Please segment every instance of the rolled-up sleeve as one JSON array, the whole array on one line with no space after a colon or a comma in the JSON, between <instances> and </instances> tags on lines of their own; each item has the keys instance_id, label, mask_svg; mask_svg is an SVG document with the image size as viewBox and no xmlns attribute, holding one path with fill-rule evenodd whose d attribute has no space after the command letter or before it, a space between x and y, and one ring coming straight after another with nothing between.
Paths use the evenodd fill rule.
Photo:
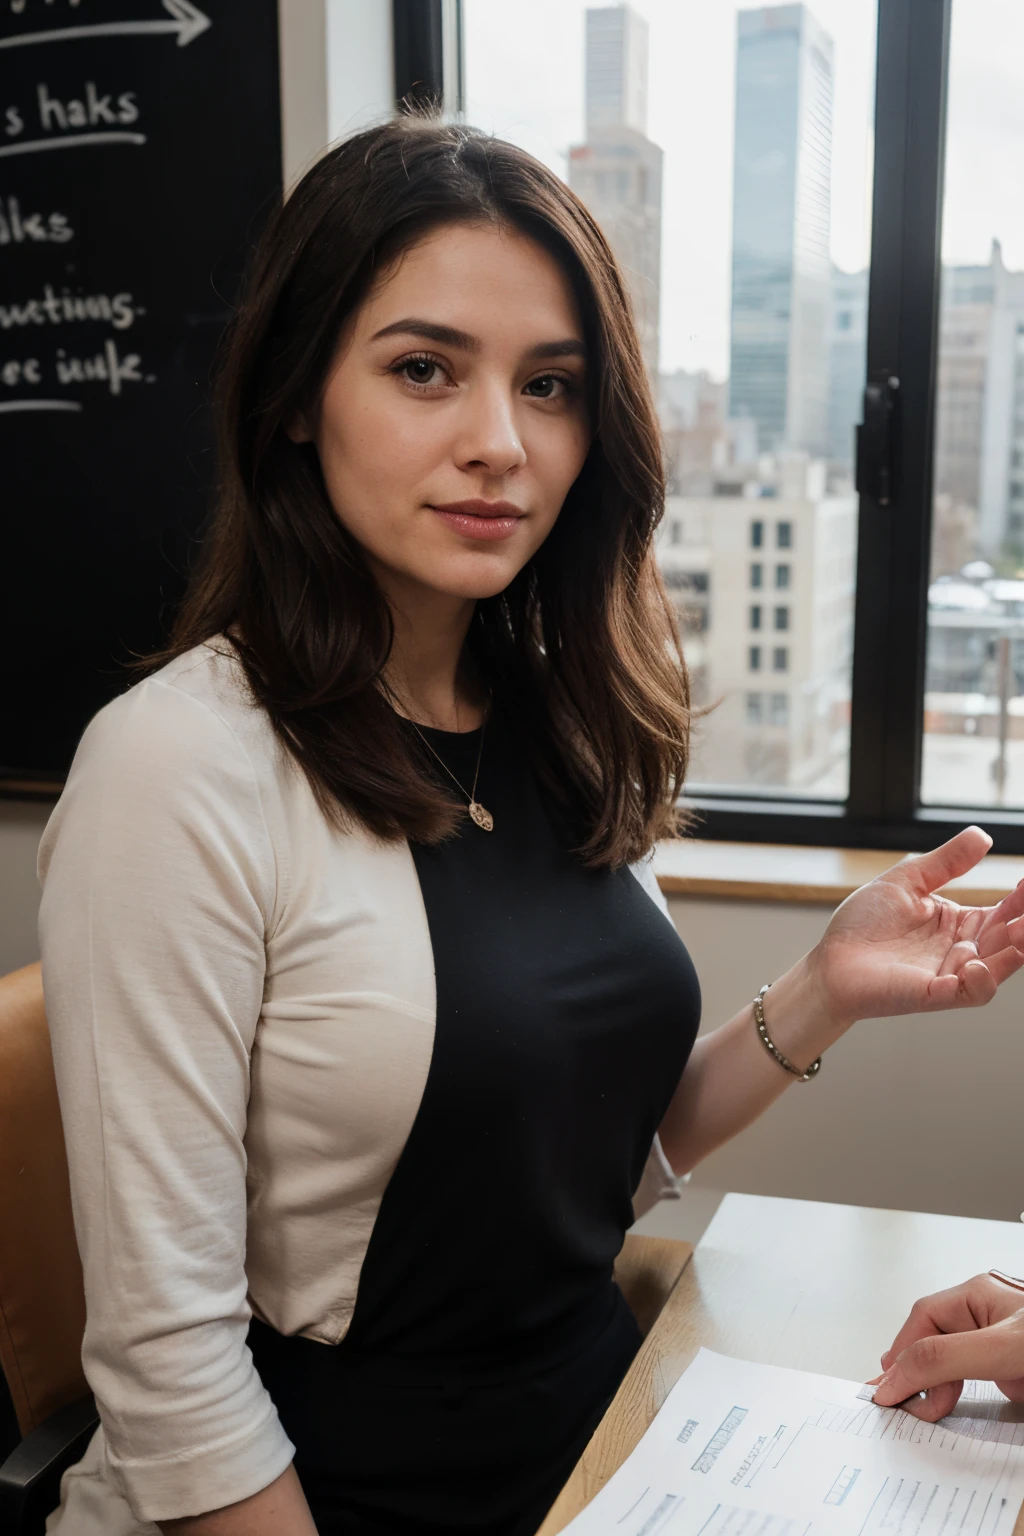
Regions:
<instances>
[{"instance_id":1,"label":"rolled-up sleeve","mask_svg":"<svg viewBox=\"0 0 1024 1536\"><path fill-rule=\"evenodd\" d=\"M100 713L88 729L40 847L42 975L70 1166L74 1214L85 1279L88 1314L82 1361L103 1422L109 1465L137 1519L156 1521L197 1514L247 1498L276 1479L294 1454L247 1350L245 1129L250 1057L263 996L266 928L274 908L277 868L257 775L241 740L214 709L173 685L151 678Z\"/></svg>"}]
</instances>

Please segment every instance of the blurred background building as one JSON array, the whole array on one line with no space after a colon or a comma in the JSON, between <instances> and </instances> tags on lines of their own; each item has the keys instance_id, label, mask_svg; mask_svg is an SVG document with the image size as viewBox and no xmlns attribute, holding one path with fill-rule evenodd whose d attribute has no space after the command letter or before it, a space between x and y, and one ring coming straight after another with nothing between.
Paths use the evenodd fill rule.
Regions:
<instances>
[{"instance_id":1,"label":"blurred background building","mask_svg":"<svg viewBox=\"0 0 1024 1536\"><path fill-rule=\"evenodd\" d=\"M733 203L732 299L729 397L731 416L750 416L756 421L760 449L801 448L818 455L826 453L828 433L828 320L831 287L830 216L833 55L832 40L802 3L743 11L738 15Z\"/></svg>"},{"instance_id":2,"label":"blurred background building","mask_svg":"<svg viewBox=\"0 0 1024 1536\"><path fill-rule=\"evenodd\" d=\"M595 216L625 272L648 371L653 379L658 371L661 264L662 150L647 137L648 23L627 4L586 11L585 142L571 147L569 161L569 183Z\"/></svg>"}]
</instances>

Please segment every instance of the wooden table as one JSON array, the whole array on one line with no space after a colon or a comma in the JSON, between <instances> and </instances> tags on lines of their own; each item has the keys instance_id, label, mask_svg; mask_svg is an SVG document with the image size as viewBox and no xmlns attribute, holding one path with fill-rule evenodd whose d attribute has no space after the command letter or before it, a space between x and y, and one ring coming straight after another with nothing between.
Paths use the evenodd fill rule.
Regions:
<instances>
[{"instance_id":1,"label":"wooden table","mask_svg":"<svg viewBox=\"0 0 1024 1536\"><path fill-rule=\"evenodd\" d=\"M1024 1275L1024 1225L732 1194L726 1197L676 1285L601 1424L537 1535L554 1536L584 1507L628 1455L701 1345L748 1360L810 1370L853 1380L865 1380L879 1372L879 1356L891 1342L916 1298L993 1267ZM1013 1535L1024 1536L1024 1512Z\"/></svg>"}]
</instances>

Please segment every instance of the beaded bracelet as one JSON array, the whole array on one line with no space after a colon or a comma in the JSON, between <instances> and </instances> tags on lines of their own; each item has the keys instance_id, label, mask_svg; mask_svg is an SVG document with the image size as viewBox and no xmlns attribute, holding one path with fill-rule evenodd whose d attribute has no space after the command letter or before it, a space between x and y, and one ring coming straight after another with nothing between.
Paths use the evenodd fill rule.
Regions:
<instances>
[{"instance_id":1,"label":"beaded bracelet","mask_svg":"<svg viewBox=\"0 0 1024 1536\"><path fill-rule=\"evenodd\" d=\"M820 1070L822 1058L820 1056L803 1072L791 1062L778 1048L772 1040L766 1028L763 1006L763 999L771 984L765 984L760 989L753 1003L754 1016L758 1034L768 1052L776 1062L801 1082L809 1082Z\"/></svg>"}]
</instances>

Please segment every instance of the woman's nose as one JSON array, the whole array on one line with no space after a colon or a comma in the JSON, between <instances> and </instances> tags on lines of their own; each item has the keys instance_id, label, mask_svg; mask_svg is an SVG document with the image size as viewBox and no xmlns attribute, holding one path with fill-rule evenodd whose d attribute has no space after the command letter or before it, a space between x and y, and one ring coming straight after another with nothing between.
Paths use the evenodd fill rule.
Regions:
<instances>
[{"instance_id":1,"label":"woman's nose","mask_svg":"<svg viewBox=\"0 0 1024 1536\"><path fill-rule=\"evenodd\" d=\"M504 475L524 463L526 457L515 416L514 402L506 387L495 384L480 386L470 392L461 421L457 455L462 468L481 467L493 475Z\"/></svg>"}]
</instances>

